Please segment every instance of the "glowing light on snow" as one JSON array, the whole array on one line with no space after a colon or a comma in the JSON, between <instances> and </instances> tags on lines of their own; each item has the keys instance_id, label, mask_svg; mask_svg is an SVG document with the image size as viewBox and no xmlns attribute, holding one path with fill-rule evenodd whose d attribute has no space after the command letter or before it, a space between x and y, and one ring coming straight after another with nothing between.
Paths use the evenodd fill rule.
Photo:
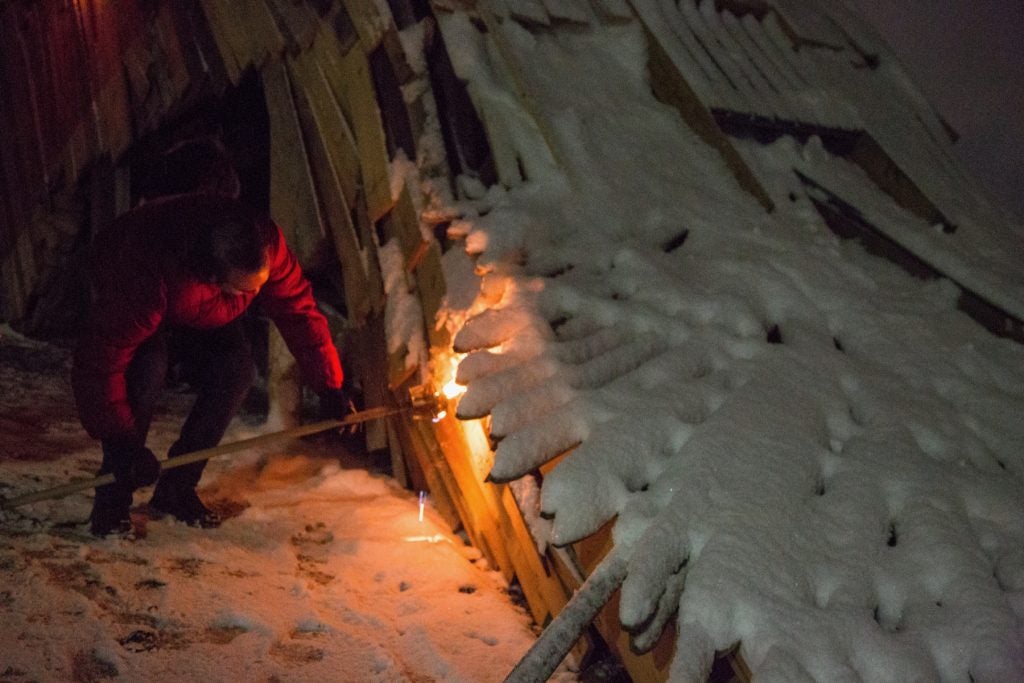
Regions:
<instances>
[{"instance_id":1,"label":"glowing light on snow","mask_svg":"<svg viewBox=\"0 0 1024 683\"><path fill-rule=\"evenodd\" d=\"M426 491L421 490L419 493L419 509L418 520L422 523L424 519L424 512L426 497Z\"/></svg>"},{"instance_id":2,"label":"glowing light on snow","mask_svg":"<svg viewBox=\"0 0 1024 683\"><path fill-rule=\"evenodd\" d=\"M422 536L411 536L403 537L402 541L411 542L420 542L434 544L444 542L452 543L451 539L441 534L436 534L429 536L426 535Z\"/></svg>"}]
</instances>

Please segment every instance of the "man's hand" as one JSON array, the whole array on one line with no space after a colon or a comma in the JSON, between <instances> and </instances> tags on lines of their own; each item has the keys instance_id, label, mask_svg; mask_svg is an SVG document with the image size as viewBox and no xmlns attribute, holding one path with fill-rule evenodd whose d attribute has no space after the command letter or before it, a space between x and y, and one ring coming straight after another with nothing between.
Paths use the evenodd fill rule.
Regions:
<instances>
[{"instance_id":1,"label":"man's hand","mask_svg":"<svg viewBox=\"0 0 1024 683\"><path fill-rule=\"evenodd\" d=\"M160 473L160 463L151 450L143 446L115 446L111 452L113 463L112 473L117 483L133 490L150 485L156 482Z\"/></svg>"},{"instance_id":2,"label":"man's hand","mask_svg":"<svg viewBox=\"0 0 1024 683\"><path fill-rule=\"evenodd\" d=\"M351 410L351 405L346 393L341 387L336 389L327 389L319 394L319 417L324 420L331 419L342 420Z\"/></svg>"}]
</instances>

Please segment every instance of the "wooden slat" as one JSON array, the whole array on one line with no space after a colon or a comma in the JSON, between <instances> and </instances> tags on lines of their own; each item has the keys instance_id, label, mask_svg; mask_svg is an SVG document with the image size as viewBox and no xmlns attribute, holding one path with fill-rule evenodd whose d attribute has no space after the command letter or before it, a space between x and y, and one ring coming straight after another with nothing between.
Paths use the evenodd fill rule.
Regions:
<instances>
[{"instance_id":1,"label":"wooden slat","mask_svg":"<svg viewBox=\"0 0 1024 683\"><path fill-rule=\"evenodd\" d=\"M389 161L386 142L367 54L361 50L353 49L344 54L334 34L328 31L322 31L314 43L313 50L333 93L351 128L358 154L367 208L371 222L376 222L394 206L390 192Z\"/></svg>"},{"instance_id":2,"label":"wooden slat","mask_svg":"<svg viewBox=\"0 0 1024 683\"><path fill-rule=\"evenodd\" d=\"M594 20L594 16L587 0L543 0L544 6L552 20L559 20L582 24L589 24Z\"/></svg>"},{"instance_id":3,"label":"wooden slat","mask_svg":"<svg viewBox=\"0 0 1024 683\"><path fill-rule=\"evenodd\" d=\"M550 19L542 0L505 0L508 6L510 16L515 19L523 22L541 25L550 25Z\"/></svg>"},{"instance_id":4,"label":"wooden slat","mask_svg":"<svg viewBox=\"0 0 1024 683\"><path fill-rule=\"evenodd\" d=\"M535 548L534 542L511 491L506 485L500 486L503 511L508 520L508 527L512 533L506 539L516 574L522 586L535 621L542 625L563 609L571 595L545 566Z\"/></svg>"},{"instance_id":5,"label":"wooden slat","mask_svg":"<svg viewBox=\"0 0 1024 683\"><path fill-rule=\"evenodd\" d=\"M270 55L277 56L284 50L285 42L269 9L263 0L202 0L208 3L214 20L213 26L223 33L223 37L231 49L239 70L243 72L252 65L260 69Z\"/></svg>"},{"instance_id":6,"label":"wooden slat","mask_svg":"<svg viewBox=\"0 0 1024 683\"><path fill-rule=\"evenodd\" d=\"M326 236L313 177L311 173L299 118L292 96L292 90L286 66L281 62L270 62L262 72L263 86L270 127L270 210L273 217L282 228L289 243L303 267L308 267Z\"/></svg>"},{"instance_id":7,"label":"wooden slat","mask_svg":"<svg viewBox=\"0 0 1024 683\"><path fill-rule=\"evenodd\" d=\"M398 84L403 85L410 83L416 76L406 54L397 29L392 24L383 36L378 50L382 50L386 54L391 65Z\"/></svg>"},{"instance_id":8,"label":"wooden slat","mask_svg":"<svg viewBox=\"0 0 1024 683\"><path fill-rule=\"evenodd\" d=\"M232 26L229 13L224 4L225 0L200 0L201 5L220 61L231 84L237 86L240 80L241 73L246 65L239 60L245 60L248 47L243 36Z\"/></svg>"},{"instance_id":9,"label":"wooden slat","mask_svg":"<svg viewBox=\"0 0 1024 683\"><path fill-rule=\"evenodd\" d=\"M775 208L771 198L742 158L719 128L710 112L702 103L674 64L662 45L648 26L647 30L648 62L655 94L660 100L677 108L683 119L698 135L719 152L742 188L749 192L768 212Z\"/></svg>"},{"instance_id":10,"label":"wooden slat","mask_svg":"<svg viewBox=\"0 0 1024 683\"><path fill-rule=\"evenodd\" d=\"M595 619L594 624L605 641L620 659L633 681L642 681L646 683L658 683L669 680L669 673L676 646L676 631L672 623L668 624L652 650L643 654L638 654L631 648L629 635L622 627L618 619L621 594L621 590L617 590Z\"/></svg>"},{"instance_id":11,"label":"wooden slat","mask_svg":"<svg viewBox=\"0 0 1024 683\"><path fill-rule=\"evenodd\" d=\"M364 0L342 0L348 16L359 37L359 40L365 55L377 47L385 32L393 22L389 12L383 7L383 3L371 2Z\"/></svg>"},{"instance_id":12,"label":"wooden slat","mask_svg":"<svg viewBox=\"0 0 1024 683\"><path fill-rule=\"evenodd\" d=\"M367 273L356 235L349 201L356 201L357 191L353 176L353 169L358 170L354 149L348 136L347 127L337 109L315 64L311 65L306 56L300 55L288 63L288 73L310 165L315 181L325 223L328 228L342 268L348 316L355 326L361 324L371 312L371 303L365 294L369 288Z\"/></svg>"},{"instance_id":13,"label":"wooden slat","mask_svg":"<svg viewBox=\"0 0 1024 683\"><path fill-rule=\"evenodd\" d=\"M314 40L319 27L319 19L310 6L306 2L297 3L292 0L265 0L290 51L295 53L308 49Z\"/></svg>"},{"instance_id":14,"label":"wooden slat","mask_svg":"<svg viewBox=\"0 0 1024 683\"><path fill-rule=\"evenodd\" d=\"M478 0L477 4L478 10L482 12L488 12L499 20L503 21L511 18L508 0Z\"/></svg>"},{"instance_id":15,"label":"wooden slat","mask_svg":"<svg viewBox=\"0 0 1024 683\"><path fill-rule=\"evenodd\" d=\"M731 84L717 64L710 57L681 13L670 0L660 0L659 2L638 4L636 8L639 16L652 35L658 39L674 64L697 94L709 105L730 103L734 101Z\"/></svg>"},{"instance_id":16,"label":"wooden slat","mask_svg":"<svg viewBox=\"0 0 1024 683\"><path fill-rule=\"evenodd\" d=\"M385 233L398 239L405 259L407 269L413 272L423 314L423 325L432 349L448 348L450 340L447 330L436 326L436 315L442 306L446 290L441 261L440 247L435 239L426 240L420 229L419 217L412 200L408 186L404 185L394 209L383 221Z\"/></svg>"},{"instance_id":17,"label":"wooden slat","mask_svg":"<svg viewBox=\"0 0 1024 683\"><path fill-rule=\"evenodd\" d=\"M161 74L162 94L164 98L163 108L165 112L171 109L187 92L191 83L191 79L183 46L172 11L166 4L161 4L153 20L153 29L164 58L161 64Z\"/></svg>"},{"instance_id":18,"label":"wooden slat","mask_svg":"<svg viewBox=\"0 0 1024 683\"><path fill-rule=\"evenodd\" d=\"M703 59L710 74L715 68L721 76L716 79L716 91L725 98L724 103L727 107L746 112L759 111L759 103L755 102L750 95L750 87L728 50L720 42L716 34L714 17L706 16L707 10L697 8L693 3L688 0L679 4L679 10L698 47L691 50ZM715 14L714 4L705 4L711 14Z\"/></svg>"},{"instance_id":19,"label":"wooden slat","mask_svg":"<svg viewBox=\"0 0 1024 683\"><path fill-rule=\"evenodd\" d=\"M628 0L590 0L598 16L606 22L615 22L628 21L633 19L633 13L627 1Z\"/></svg>"},{"instance_id":20,"label":"wooden slat","mask_svg":"<svg viewBox=\"0 0 1024 683\"><path fill-rule=\"evenodd\" d=\"M290 76L294 87L300 87L306 96L332 163L336 169L346 205L355 205L360 177L360 163L353 133L334 96L318 61L315 48L295 56L287 61ZM320 42L322 33L314 42Z\"/></svg>"},{"instance_id":21,"label":"wooden slat","mask_svg":"<svg viewBox=\"0 0 1024 683\"><path fill-rule=\"evenodd\" d=\"M451 414L433 424L433 432L443 455L447 461L464 499L471 518L467 526L473 529L495 566L510 580L512 574L511 561L503 541L504 537L498 527L500 504L492 486L484 483L472 463L473 454L469 451L461 424Z\"/></svg>"},{"instance_id":22,"label":"wooden slat","mask_svg":"<svg viewBox=\"0 0 1024 683\"><path fill-rule=\"evenodd\" d=\"M780 118L791 119L795 118L787 103L780 93L771 74L771 66L763 62L760 52L741 25L738 18L726 11L718 14L719 35L722 41L727 41L734 53L735 60L744 71L754 90L754 97L769 103L772 112Z\"/></svg>"}]
</instances>

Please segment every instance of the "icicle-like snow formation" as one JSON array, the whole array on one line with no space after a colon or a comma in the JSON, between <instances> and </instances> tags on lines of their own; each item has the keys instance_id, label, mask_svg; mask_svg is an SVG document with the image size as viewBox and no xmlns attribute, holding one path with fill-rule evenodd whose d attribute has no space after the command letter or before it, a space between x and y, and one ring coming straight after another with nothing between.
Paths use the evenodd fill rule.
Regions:
<instances>
[{"instance_id":1,"label":"icicle-like snow formation","mask_svg":"<svg viewBox=\"0 0 1024 683\"><path fill-rule=\"evenodd\" d=\"M647 84L645 34L637 24L531 32L507 19L491 37L514 55L520 114L545 119L545 144L520 138L516 153L549 161L549 144L557 148L561 175L545 170L506 191L490 192L460 230L485 280L480 296L455 338L455 349L468 353L457 374L468 388L457 409L461 417L489 416L497 446L492 478L512 481L562 453L570 452L542 481L541 509L552 518L551 542L569 544L615 518L615 546L629 549L619 617L640 649L651 647L667 621L675 617L679 636L672 673L680 681L706 676L714 653L737 644L758 680L1022 680L1024 669L1024 349L992 336L956 309L957 288L944 281L916 281L889 263L833 236L816 212L793 166L839 181L895 233L921 230L887 196L811 140L804 146L788 138L766 147L738 144L778 207L770 216L740 188L716 151L685 127L677 111L655 100ZM766 55L765 72L794 67L776 80L791 92L808 91L805 57L767 42L774 29L717 18L709 1L682 0L685 17L702 20L704 39L735 40ZM1018 238L994 222L942 242L964 277L1012 296L1012 266L989 257ZM494 75L469 75L471 88L488 102L517 100ZM669 12L672 3L633 0L641 15ZM827 101L802 103L828 114Z\"/></svg>"}]
</instances>

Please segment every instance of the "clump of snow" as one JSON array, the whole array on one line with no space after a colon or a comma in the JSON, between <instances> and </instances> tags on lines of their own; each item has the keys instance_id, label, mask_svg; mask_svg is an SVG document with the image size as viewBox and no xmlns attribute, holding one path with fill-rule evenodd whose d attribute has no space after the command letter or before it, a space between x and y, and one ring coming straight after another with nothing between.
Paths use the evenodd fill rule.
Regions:
<instances>
[{"instance_id":1,"label":"clump of snow","mask_svg":"<svg viewBox=\"0 0 1024 683\"><path fill-rule=\"evenodd\" d=\"M482 108L500 105L511 120L544 120L542 136L514 138L519 157L557 160L558 172L545 167L486 195L458 228L480 274L497 274L503 282L497 295L483 287L474 304L449 302L449 316L468 319L455 336L455 350L467 353L457 376L468 388L457 409L461 417L491 416L492 435L498 439L492 478L511 480L571 449L542 482L541 508L552 520L548 540L561 544L579 539L613 518L616 547L630 554L619 614L640 648L649 647L674 613L679 631L672 676L689 681L706 676L714 653L737 644L758 680L1011 680L1024 678L1024 420L1024 348L991 335L956 309L958 289L947 281L919 281L829 232L792 168L804 168L858 198L882 228L951 268L954 276L1001 302L1017 296L1019 268L986 250L1020 243L1007 225L958 214L973 239L937 235L812 141L804 148L785 138L768 148L736 142L778 207L769 215L740 187L718 153L685 127L677 112L654 99L645 78L644 31L636 24L530 32L508 20L484 37L457 13L442 28L475 49L459 71ZM480 58L482 40L501 47Z\"/></svg>"},{"instance_id":2,"label":"clump of snow","mask_svg":"<svg viewBox=\"0 0 1024 683\"><path fill-rule=\"evenodd\" d=\"M425 367L429 354L424 334L422 306L419 299L414 293L409 281L410 277L405 268L405 260L397 239L393 239L377 248L385 292L387 296L385 311L385 329L389 355L404 350L404 363L406 368Z\"/></svg>"}]
</instances>

